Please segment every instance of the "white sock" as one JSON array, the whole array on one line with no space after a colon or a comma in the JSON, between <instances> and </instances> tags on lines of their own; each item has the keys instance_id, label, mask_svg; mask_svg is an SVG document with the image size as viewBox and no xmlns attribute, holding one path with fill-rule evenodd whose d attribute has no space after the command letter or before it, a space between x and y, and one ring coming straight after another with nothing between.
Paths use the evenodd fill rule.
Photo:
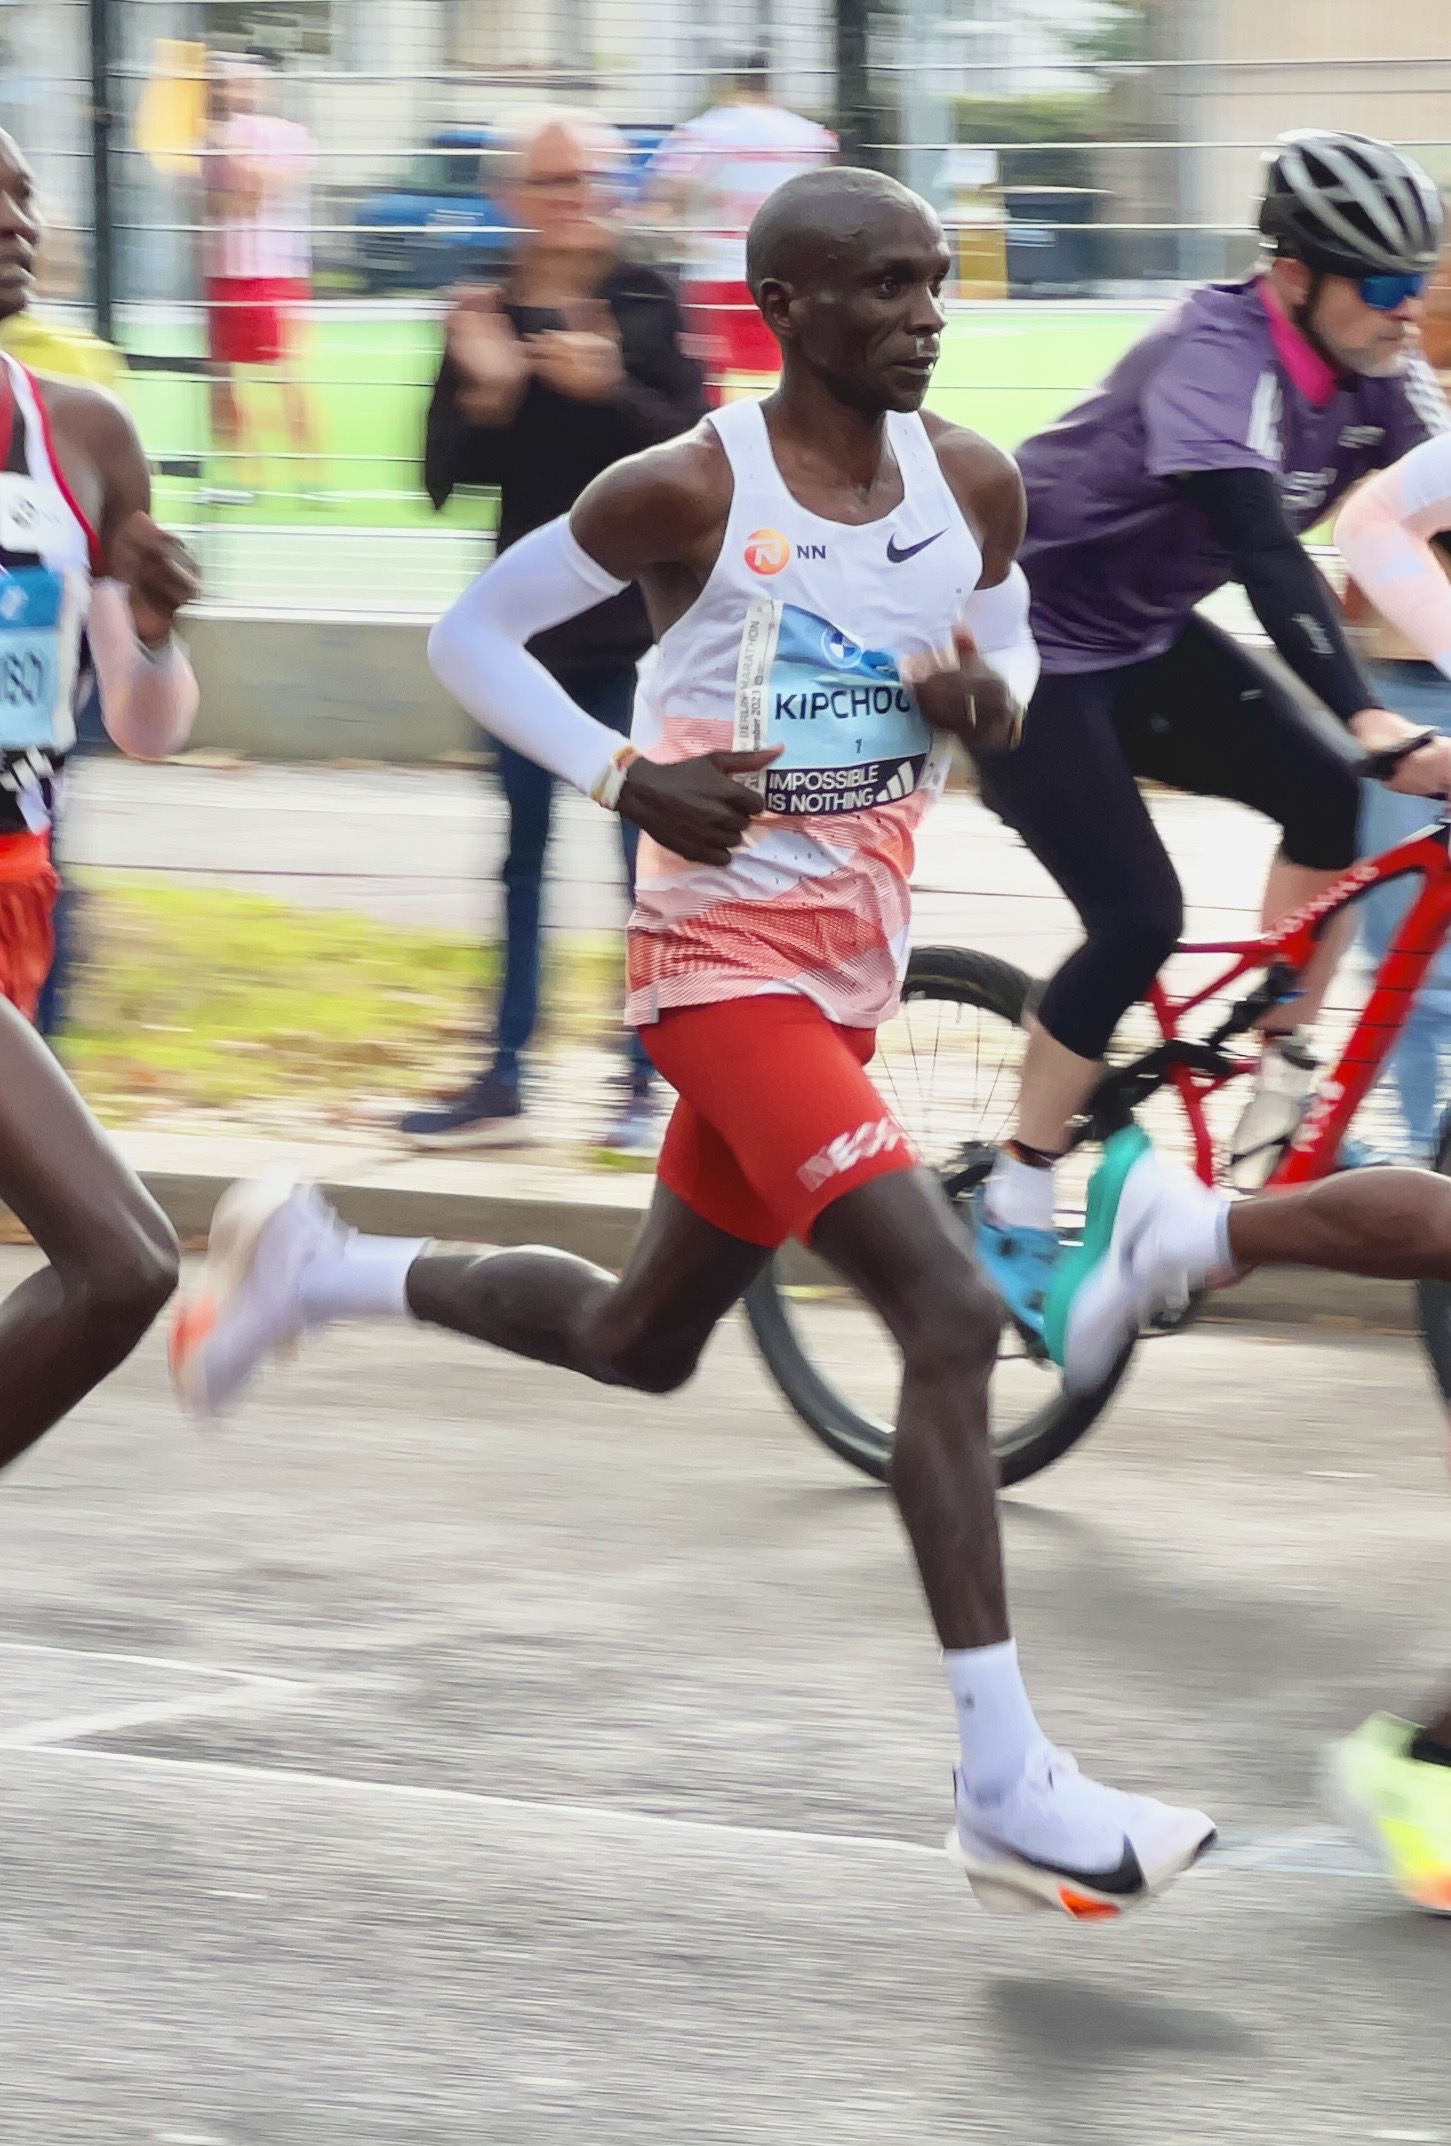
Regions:
<instances>
[{"instance_id":1,"label":"white sock","mask_svg":"<svg viewBox=\"0 0 1451 2146\"><path fill-rule=\"evenodd\" d=\"M1163 1209L1159 1224L1159 1245L1176 1263L1181 1262L1195 1280L1226 1280L1234 1277L1236 1269L1229 1242L1230 1195L1216 1188L1207 1188L1191 1177L1183 1187L1183 1195Z\"/></svg>"},{"instance_id":2,"label":"white sock","mask_svg":"<svg viewBox=\"0 0 1451 2146\"><path fill-rule=\"evenodd\" d=\"M1001 1795L1020 1777L1030 1753L1046 1741L1035 1717L1020 1673L1016 1643L1012 1639L985 1647L943 1652L944 1669L957 1706L962 1753L962 1783L972 1798L985 1801Z\"/></svg>"},{"instance_id":3,"label":"white sock","mask_svg":"<svg viewBox=\"0 0 1451 2146\"><path fill-rule=\"evenodd\" d=\"M309 1324L320 1324L339 1319L410 1315L406 1295L406 1275L430 1241L347 1233L340 1241L309 1260L300 1277L299 1296Z\"/></svg>"},{"instance_id":4,"label":"white sock","mask_svg":"<svg viewBox=\"0 0 1451 2146\"><path fill-rule=\"evenodd\" d=\"M988 1178L984 1198L988 1214L995 1223L1007 1228L1051 1230L1055 1223L1055 1173L1052 1167L1035 1167L1000 1149Z\"/></svg>"}]
</instances>

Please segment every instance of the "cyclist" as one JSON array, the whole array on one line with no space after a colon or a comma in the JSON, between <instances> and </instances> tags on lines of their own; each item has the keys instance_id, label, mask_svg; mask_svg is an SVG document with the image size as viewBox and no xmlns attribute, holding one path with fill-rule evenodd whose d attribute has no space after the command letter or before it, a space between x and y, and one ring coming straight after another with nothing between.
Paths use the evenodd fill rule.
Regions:
<instances>
[{"instance_id":1,"label":"cyclist","mask_svg":"<svg viewBox=\"0 0 1451 2146\"><path fill-rule=\"evenodd\" d=\"M315 1192L268 1184L235 1188L214 1221L207 1276L173 1327L173 1365L184 1401L218 1412L267 1355L309 1326L345 1316L406 1314L602 1381L662 1392L685 1382L719 1321L786 1237L808 1238L879 1310L905 1357L893 1484L940 1638L963 1741L952 1848L986 1903L1109 1917L1153 1897L1213 1839L1207 1817L1091 1783L1047 1743L1033 1716L1009 1632L986 1407L1000 1317L947 1207L866 1074L876 1027L895 1007L905 951L914 830L943 782L948 732L976 745L1012 734L1036 672L1019 572L1022 490L1011 460L969 432L919 414L938 353L949 252L936 214L894 180L832 167L789 180L756 214L747 247L751 290L783 353L783 384L768 401L730 404L685 437L622 462L592 482L573 511L506 551L435 629L430 654L438 675L487 729L641 826L638 898L629 940L629 1011L679 1098L662 1151L654 1205L622 1280L555 1250L456 1252L346 1232ZM523 648L528 636L594 605L638 578L660 641L642 689L633 748L581 711Z\"/></svg>"},{"instance_id":2,"label":"cyclist","mask_svg":"<svg viewBox=\"0 0 1451 2146\"><path fill-rule=\"evenodd\" d=\"M1355 858L1357 784L1347 759L1267 667L1193 608L1226 581L1238 580L1287 665L1370 751L1397 743L1415 727L1379 705L1346 641L1334 599L1298 540L1356 481L1448 424L1445 402L1414 344L1422 291L1442 239L1441 199L1421 167L1389 146L1360 136L1312 131L1284 136L1270 153L1259 223L1269 258L1248 282L1202 287L1128 352L1094 396L1019 451L1030 510L1023 555L1042 670L1018 752L985 762L982 793L1065 889L1087 936L1047 985L1030 1030L1015 1137L1000 1154L979 1206L979 1247L988 1273L1018 1317L1036 1317L1055 1254L1053 1168L1121 1014L1149 988L1181 930L1180 885L1136 785L1138 775L1251 805L1279 823L1283 837L1265 889L1264 918L1273 922L1318 892ZM1261 1184L1300 1116L1314 1068L1301 1028L1315 1017L1337 953L1330 934L1298 1003L1269 1014L1257 1088L1234 1142L1236 1184ZM1402 765L1393 786L1429 795L1451 789L1451 743L1443 741Z\"/></svg>"},{"instance_id":3,"label":"cyclist","mask_svg":"<svg viewBox=\"0 0 1451 2146\"><path fill-rule=\"evenodd\" d=\"M55 876L49 855L49 817L90 664L95 665L105 725L123 749L147 758L165 755L185 741L196 705L196 680L172 629L175 612L197 592L187 553L151 521L148 465L131 422L111 396L89 383L38 377L6 353L0 368L0 1197L28 1228L48 1260L0 1305L0 1466L17 1457L128 1356L173 1291L178 1253L167 1221L90 1115L58 1064L27 1024L50 963ZM32 288L31 261L41 232L29 166L13 139L0 132L0 321L23 312Z\"/></svg>"}]
</instances>

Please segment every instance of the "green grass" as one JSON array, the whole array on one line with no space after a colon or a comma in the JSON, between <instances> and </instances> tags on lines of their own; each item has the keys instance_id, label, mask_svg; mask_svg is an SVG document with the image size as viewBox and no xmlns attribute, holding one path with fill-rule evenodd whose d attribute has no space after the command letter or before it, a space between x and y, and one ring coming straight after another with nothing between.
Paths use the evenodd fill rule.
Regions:
<instances>
[{"instance_id":1,"label":"green grass","mask_svg":"<svg viewBox=\"0 0 1451 2146\"><path fill-rule=\"evenodd\" d=\"M418 488L424 410L437 362L440 330L432 320L323 318L310 330L301 365L312 385L328 459L325 481L334 498L324 506L307 505L296 497L304 478L278 459L269 460L266 492L252 508L219 510L226 523L305 521L314 526L437 527L439 521ZM930 405L1008 447L1054 418L1103 373L1152 316L1145 313L987 306L951 321ZM179 375L134 374L128 392L151 454L171 458L205 456L208 438L206 383ZM198 518L193 482L163 478L158 485L159 512L185 524ZM200 350L199 329L179 324L144 330L146 351L163 355ZM462 529L492 526L492 502L475 496L454 498L442 520ZM276 390L259 384L248 388L280 451Z\"/></svg>"},{"instance_id":2,"label":"green grass","mask_svg":"<svg viewBox=\"0 0 1451 2146\"><path fill-rule=\"evenodd\" d=\"M436 1086L440 1073L468 1058L496 972L495 955L464 935L394 928L351 914L298 910L265 898L232 892L156 886L122 877L94 876L83 880L82 966L64 1057L94 1108L113 1120L147 1106L236 1108L286 1096L325 1108L364 1096L412 1093ZM551 1036L576 1039L601 1032L617 1017L619 948L572 940L552 954L547 999Z\"/></svg>"}]
</instances>

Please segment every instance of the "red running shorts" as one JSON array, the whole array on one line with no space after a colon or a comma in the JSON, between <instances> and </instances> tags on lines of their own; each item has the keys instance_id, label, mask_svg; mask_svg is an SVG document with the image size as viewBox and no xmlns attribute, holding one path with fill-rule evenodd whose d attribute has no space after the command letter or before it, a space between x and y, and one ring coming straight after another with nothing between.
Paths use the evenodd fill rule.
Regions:
<instances>
[{"instance_id":1,"label":"red running shorts","mask_svg":"<svg viewBox=\"0 0 1451 2146\"><path fill-rule=\"evenodd\" d=\"M658 1180L712 1226L737 1239L774 1249L793 1236L806 1241L820 1213L843 1195L876 1178L917 1166L911 1143L864 1070L875 1049L875 1030L834 1025L814 1003L801 995L756 996L670 1010L639 1034L656 1067L679 1094L659 1158Z\"/></svg>"},{"instance_id":2,"label":"red running shorts","mask_svg":"<svg viewBox=\"0 0 1451 2146\"><path fill-rule=\"evenodd\" d=\"M48 833L0 835L0 995L32 1023L54 956L53 914L60 883L52 865Z\"/></svg>"},{"instance_id":3,"label":"red running shorts","mask_svg":"<svg viewBox=\"0 0 1451 2146\"><path fill-rule=\"evenodd\" d=\"M292 353L295 314L311 295L306 279L270 277L212 277L206 283L209 356L219 364L273 365L281 362Z\"/></svg>"}]
</instances>

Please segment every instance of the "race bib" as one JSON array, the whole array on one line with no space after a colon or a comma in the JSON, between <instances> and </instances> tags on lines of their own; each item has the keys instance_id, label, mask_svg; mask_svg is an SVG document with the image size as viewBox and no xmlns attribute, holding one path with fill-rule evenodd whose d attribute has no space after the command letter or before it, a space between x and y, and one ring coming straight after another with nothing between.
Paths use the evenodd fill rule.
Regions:
<instances>
[{"instance_id":1,"label":"race bib","mask_svg":"<svg viewBox=\"0 0 1451 2146\"><path fill-rule=\"evenodd\" d=\"M891 654L869 648L827 620L792 605L762 597L751 604L746 619L737 674L735 744L741 750L780 744L782 755L762 776L747 778L762 792L768 811L794 817L857 812L899 800L917 788L931 748L932 735Z\"/></svg>"},{"instance_id":2,"label":"race bib","mask_svg":"<svg viewBox=\"0 0 1451 2146\"><path fill-rule=\"evenodd\" d=\"M68 750L75 740L73 700L82 612L80 580L42 565L0 569L0 751Z\"/></svg>"}]
</instances>

